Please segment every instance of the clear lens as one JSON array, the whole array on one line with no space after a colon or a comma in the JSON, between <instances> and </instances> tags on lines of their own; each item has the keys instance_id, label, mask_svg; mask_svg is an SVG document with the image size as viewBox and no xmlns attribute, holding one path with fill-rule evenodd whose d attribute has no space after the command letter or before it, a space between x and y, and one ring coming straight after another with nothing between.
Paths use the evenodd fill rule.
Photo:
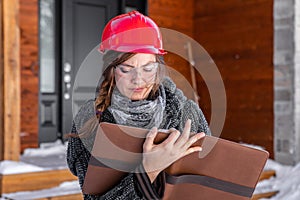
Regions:
<instances>
[{"instance_id":1,"label":"clear lens","mask_svg":"<svg viewBox=\"0 0 300 200\"><path fill-rule=\"evenodd\" d=\"M151 63L138 67L130 66L132 65L122 64L118 65L117 67L120 71L122 73L127 76L131 76L136 73L138 71L140 75L146 77L146 76L150 76L156 73L157 73L157 68L158 70L159 63L155 62L152 63Z\"/></svg>"}]
</instances>

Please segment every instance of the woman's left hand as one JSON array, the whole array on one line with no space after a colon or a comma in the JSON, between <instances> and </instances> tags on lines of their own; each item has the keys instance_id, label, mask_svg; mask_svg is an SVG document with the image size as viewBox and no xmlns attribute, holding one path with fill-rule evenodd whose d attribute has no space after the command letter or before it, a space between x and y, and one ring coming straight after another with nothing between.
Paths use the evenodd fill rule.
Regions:
<instances>
[{"instance_id":1,"label":"woman's left hand","mask_svg":"<svg viewBox=\"0 0 300 200\"><path fill-rule=\"evenodd\" d=\"M147 136L143 146L143 165L145 170L150 178L151 182L153 182L159 173L177 160L187 155L197 151L201 151L203 149L199 146L195 146L191 147L194 143L205 136L204 132L198 133L190 137L191 120L187 120L182 134L177 130L173 128L169 129L170 133L168 137L160 144L154 144L154 140L157 134L157 128L152 128Z\"/></svg>"}]
</instances>

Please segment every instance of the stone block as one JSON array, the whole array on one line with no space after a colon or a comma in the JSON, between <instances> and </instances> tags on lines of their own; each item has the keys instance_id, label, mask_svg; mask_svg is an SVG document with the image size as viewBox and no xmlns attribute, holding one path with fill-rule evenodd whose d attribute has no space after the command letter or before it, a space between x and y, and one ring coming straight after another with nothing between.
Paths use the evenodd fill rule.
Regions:
<instances>
[{"instance_id":1,"label":"stone block","mask_svg":"<svg viewBox=\"0 0 300 200\"><path fill-rule=\"evenodd\" d=\"M276 114L277 115L291 115L293 112L293 105L291 101L275 101L274 106L274 111Z\"/></svg>"},{"instance_id":2,"label":"stone block","mask_svg":"<svg viewBox=\"0 0 300 200\"><path fill-rule=\"evenodd\" d=\"M286 18L290 17L294 15L294 8L295 4L294 0L274 0L274 17L275 19L280 18Z\"/></svg>"},{"instance_id":3,"label":"stone block","mask_svg":"<svg viewBox=\"0 0 300 200\"><path fill-rule=\"evenodd\" d=\"M276 134L276 139L286 139L293 138L294 136L294 118L293 114L277 114L276 112L276 116L274 118L275 123L274 126Z\"/></svg>"},{"instance_id":4,"label":"stone block","mask_svg":"<svg viewBox=\"0 0 300 200\"><path fill-rule=\"evenodd\" d=\"M291 71L290 73L290 68L287 66L283 67L282 66L278 67L275 67L274 72L274 88L276 93L276 90L285 89L289 89L290 91L293 87L293 79Z\"/></svg>"},{"instance_id":5,"label":"stone block","mask_svg":"<svg viewBox=\"0 0 300 200\"><path fill-rule=\"evenodd\" d=\"M294 157L294 155L280 152L276 152L275 156L275 160L283 164L287 165L291 165L295 164Z\"/></svg>"},{"instance_id":6,"label":"stone block","mask_svg":"<svg viewBox=\"0 0 300 200\"><path fill-rule=\"evenodd\" d=\"M295 24L294 22L294 18L292 17L288 17L290 18L282 18L274 19L274 28L276 29L289 28L293 29L293 28Z\"/></svg>"},{"instance_id":7,"label":"stone block","mask_svg":"<svg viewBox=\"0 0 300 200\"><path fill-rule=\"evenodd\" d=\"M290 101L292 97L291 98L292 94L291 95L292 91L285 89L280 89L276 90L275 88L275 101Z\"/></svg>"},{"instance_id":8,"label":"stone block","mask_svg":"<svg viewBox=\"0 0 300 200\"><path fill-rule=\"evenodd\" d=\"M274 48L274 55L273 62L274 60L274 65L290 65L294 63L294 51L293 49L285 50L277 50L279 49L275 50Z\"/></svg>"},{"instance_id":9,"label":"stone block","mask_svg":"<svg viewBox=\"0 0 300 200\"><path fill-rule=\"evenodd\" d=\"M274 45L274 49L277 50L294 50L294 30L289 28L285 28L281 29L275 29L274 36L275 43Z\"/></svg>"}]
</instances>

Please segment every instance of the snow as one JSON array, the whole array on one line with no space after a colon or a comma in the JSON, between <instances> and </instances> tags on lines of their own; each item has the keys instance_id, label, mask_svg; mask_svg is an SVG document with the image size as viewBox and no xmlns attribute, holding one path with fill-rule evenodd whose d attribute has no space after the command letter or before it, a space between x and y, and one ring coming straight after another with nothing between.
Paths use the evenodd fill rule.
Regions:
<instances>
[{"instance_id":1,"label":"snow","mask_svg":"<svg viewBox=\"0 0 300 200\"><path fill-rule=\"evenodd\" d=\"M60 155L65 154L67 146L67 143L63 144L62 143L60 140L55 141L57 142L49 143L42 143L39 148L28 148L24 150L23 157L37 156L46 157L50 155Z\"/></svg>"},{"instance_id":2,"label":"snow","mask_svg":"<svg viewBox=\"0 0 300 200\"><path fill-rule=\"evenodd\" d=\"M42 143L39 148L31 148L25 149L23 154L19 160L30 164L36 165L45 169L46 170L53 169L51 170L58 169L63 169L67 168L66 157L67 143L63 144L60 140L55 141L57 142L49 143Z\"/></svg>"},{"instance_id":3,"label":"snow","mask_svg":"<svg viewBox=\"0 0 300 200\"><path fill-rule=\"evenodd\" d=\"M278 191L278 193L272 197L267 199L259 199L262 200L300 200L300 162L296 165L295 166L283 165L271 159L268 159L264 168L264 170L275 170L276 174L276 176L259 182L258 183L254 192L254 194L258 194L263 193ZM262 150L264 150L265 149L260 146L258 146L250 144L243 144L243 145L254 148Z\"/></svg>"},{"instance_id":4,"label":"snow","mask_svg":"<svg viewBox=\"0 0 300 200\"><path fill-rule=\"evenodd\" d=\"M41 144L39 148L30 148L26 149L21 157L19 162L6 160L0 162L0 174L8 175L11 174L16 174L30 172L34 172L50 170L61 169L67 169L66 157L66 153L67 143L63 144L59 139L58 141L51 143L45 143ZM77 194L81 193L80 187L78 181L71 181L67 182L62 182L59 186L47 189L34 191L25 191L13 193L6 194L2 194L2 197L0 197L0 200L9 199L20 200L24 200L42 198L64 195L73 194Z\"/></svg>"},{"instance_id":5,"label":"snow","mask_svg":"<svg viewBox=\"0 0 300 200\"><path fill-rule=\"evenodd\" d=\"M67 168L66 159L66 150L67 144L64 144L59 141L53 143L41 144L40 148L34 149L26 149L19 162L13 161L4 161L0 162L0 174L14 174L39 171L53 169L62 169ZM276 170L276 176L266 180L259 182L255 190L254 194L263 193L273 191L279 191L276 195L271 198L263 200L300 200L300 162L294 166L283 165L270 159L268 159L264 170ZM7 198L20 200L25 199L42 198L60 195L72 194L76 194L80 193L80 189L78 181L73 181L69 182L65 182L54 188L36 191L26 191L7 194L3 194L2 196ZM244 144L251 147L262 149L262 147ZM0 198L0 200L4 198Z\"/></svg>"},{"instance_id":6,"label":"snow","mask_svg":"<svg viewBox=\"0 0 300 200\"><path fill-rule=\"evenodd\" d=\"M6 160L1 162L0 163L0 174L4 174L6 175L10 174L14 174L30 172L34 172L43 171L44 169L40 167L30 164L25 163L23 162L19 162Z\"/></svg>"},{"instance_id":7,"label":"snow","mask_svg":"<svg viewBox=\"0 0 300 200\"><path fill-rule=\"evenodd\" d=\"M293 166L282 165L274 161L269 159L266 164L265 169L271 169L276 171L276 176L266 180L264 180L258 183L256 189L254 193L261 193L273 191L279 191L279 193L271 198L269 199L276 200L300 200L300 161L297 165Z\"/></svg>"},{"instance_id":8,"label":"snow","mask_svg":"<svg viewBox=\"0 0 300 200\"><path fill-rule=\"evenodd\" d=\"M58 141L51 143L42 143L39 148L31 148L25 149L24 154L20 156L20 161L12 161L6 160L0 162L0 174L6 174L4 175L12 174L16 174L30 172L35 172L48 170L63 169L67 168L66 157L66 152L67 144L62 144L62 142L58 140Z\"/></svg>"}]
</instances>

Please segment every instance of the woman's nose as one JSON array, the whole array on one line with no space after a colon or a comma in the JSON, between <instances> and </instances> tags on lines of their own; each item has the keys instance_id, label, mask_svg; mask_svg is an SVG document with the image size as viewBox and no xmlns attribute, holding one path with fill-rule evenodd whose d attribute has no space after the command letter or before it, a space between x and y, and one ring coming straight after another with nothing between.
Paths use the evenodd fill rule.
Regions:
<instances>
[{"instance_id":1,"label":"woman's nose","mask_svg":"<svg viewBox=\"0 0 300 200\"><path fill-rule=\"evenodd\" d=\"M137 68L133 70L132 81L133 83L138 85L138 84L142 83L143 79L141 71L140 72L139 68Z\"/></svg>"}]
</instances>

